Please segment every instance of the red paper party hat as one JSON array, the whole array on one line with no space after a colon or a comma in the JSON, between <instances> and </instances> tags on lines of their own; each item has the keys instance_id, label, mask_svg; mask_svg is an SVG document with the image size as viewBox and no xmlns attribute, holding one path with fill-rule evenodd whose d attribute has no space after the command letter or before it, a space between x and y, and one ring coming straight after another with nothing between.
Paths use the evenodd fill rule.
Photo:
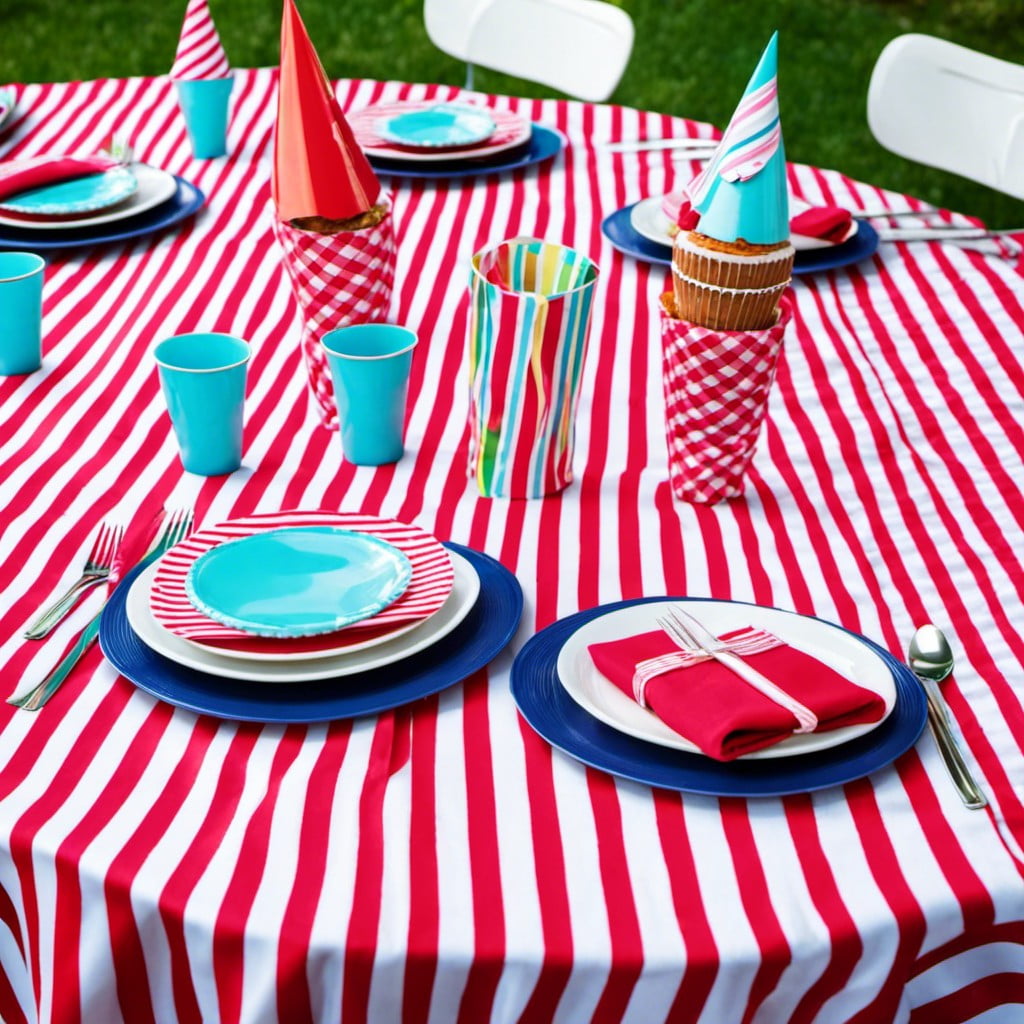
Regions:
<instances>
[{"instance_id":1,"label":"red paper party hat","mask_svg":"<svg viewBox=\"0 0 1024 1024\"><path fill-rule=\"evenodd\" d=\"M365 212L375 205L381 190L380 184L348 125L293 0L284 0L282 24L280 82L272 182L272 192L279 218L286 221L296 218L317 216L333 220L345 220Z\"/></svg>"},{"instance_id":2,"label":"red paper party hat","mask_svg":"<svg viewBox=\"0 0 1024 1024\"><path fill-rule=\"evenodd\" d=\"M189 0L170 77L177 80L200 80L222 78L231 75L231 69L208 7L207 0Z\"/></svg>"}]
</instances>

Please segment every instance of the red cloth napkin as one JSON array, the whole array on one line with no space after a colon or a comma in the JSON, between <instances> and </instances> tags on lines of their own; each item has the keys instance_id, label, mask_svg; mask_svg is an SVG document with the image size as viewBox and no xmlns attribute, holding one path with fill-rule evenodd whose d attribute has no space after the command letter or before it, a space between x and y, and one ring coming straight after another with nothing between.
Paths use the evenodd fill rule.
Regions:
<instances>
[{"instance_id":1,"label":"red cloth napkin","mask_svg":"<svg viewBox=\"0 0 1024 1024\"><path fill-rule=\"evenodd\" d=\"M837 244L845 240L853 220L851 211L835 206L818 206L806 208L790 217L790 229L792 234L819 239ZM689 201L677 194L666 198L663 208L672 217L681 230L695 230L701 217L692 207ZM680 198L680 204L673 214L674 201Z\"/></svg>"},{"instance_id":2,"label":"red cloth napkin","mask_svg":"<svg viewBox=\"0 0 1024 1024\"><path fill-rule=\"evenodd\" d=\"M75 157L69 156L49 157L45 156L9 162L0 167L0 201L8 199L22 192L76 178L104 172L118 166L118 161L107 157Z\"/></svg>"},{"instance_id":3,"label":"red cloth napkin","mask_svg":"<svg viewBox=\"0 0 1024 1024\"><path fill-rule=\"evenodd\" d=\"M790 218L791 233L837 243L842 242L848 234L853 218L849 210L834 206L821 206L809 208Z\"/></svg>"},{"instance_id":4,"label":"red cloth napkin","mask_svg":"<svg viewBox=\"0 0 1024 1024\"><path fill-rule=\"evenodd\" d=\"M649 708L670 727L716 760L728 761L779 742L789 737L799 725L793 715L745 682L726 666L712 659L654 677L647 683L645 696ZM818 716L818 732L882 719L885 707L882 697L853 683L812 656L784 644L758 654L745 656L745 660ZM597 669L632 699L634 669L639 662L677 650L671 639L659 630L587 647ZM720 639L727 640L732 634L727 632Z\"/></svg>"}]
</instances>

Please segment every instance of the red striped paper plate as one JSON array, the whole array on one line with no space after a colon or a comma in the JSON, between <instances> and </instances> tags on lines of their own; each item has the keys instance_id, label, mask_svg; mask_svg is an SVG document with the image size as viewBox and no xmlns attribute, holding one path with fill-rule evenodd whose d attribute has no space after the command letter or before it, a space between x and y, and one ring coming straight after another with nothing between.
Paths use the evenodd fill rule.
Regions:
<instances>
[{"instance_id":1,"label":"red striped paper plate","mask_svg":"<svg viewBox=\"0 0 1024 1024\"><path fill-rule=\"evenodd\" d=\"M304 657L360 650L392 639L433 615L441 608L453 588L454 572L449 555L437 539L416 526L360 513L289 510L280 512L260 513L227 521L196 532L164 555L156 572L150 598L153 615L165 628L183 639L243 658L285 658ZM376 615L330 634L298 638L264 638L248 634L210 619L193 606L186 593L185 578L197 557L219 544L284 526L335 526L376 536L402 551L412 563L412 579L401 597Z\"/></svg>"}]
</instances>

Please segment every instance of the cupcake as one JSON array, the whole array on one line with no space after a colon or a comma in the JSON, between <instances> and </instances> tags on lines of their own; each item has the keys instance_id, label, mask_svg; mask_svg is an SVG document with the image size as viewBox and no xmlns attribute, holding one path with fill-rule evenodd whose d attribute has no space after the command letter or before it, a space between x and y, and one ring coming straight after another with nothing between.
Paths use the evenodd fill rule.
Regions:
<instances>
[{"instance_id":1,"label":"cupcake","mask_svg":"<svg viewBox=\"0 0 1024 1024\"><path fill-rule=\"evenodd\" d=\"M790 282L795 251L789 240L789 219L785 161L777 99L777 35L772 36L719 145L704 171L685 188L686 197L699 219L692 230L679 230L673 243L673 293L677 317L716 330L757 330L771 327L778 317L778 302Z\"/></svg>"}]
</instances>

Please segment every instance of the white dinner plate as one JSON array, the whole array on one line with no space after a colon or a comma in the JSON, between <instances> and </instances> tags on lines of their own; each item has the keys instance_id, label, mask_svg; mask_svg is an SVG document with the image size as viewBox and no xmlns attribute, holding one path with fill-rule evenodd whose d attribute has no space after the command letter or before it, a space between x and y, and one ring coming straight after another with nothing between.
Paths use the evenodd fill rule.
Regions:
<instances>
[{"instance_id":1,"label":"white dinner plate","mask_svg":"<svg viewBox=\"0 0 1024 1024\"><path fill-rule=\"evenodd\" d=\"M454 586L442 608L427 620L418 623L406 632L372 648L343 654L296 657L285 660L243 660L182 639L161 625L150 611L150 592L159 562L151 565L136 579L127 597L126 613L130 626L143 642L158 654L186 667L228 678L274 683L289 683L351 675L393 663L425 649L452 631L468 614L477 600L480 584L477 574L467 560L453 551L449 551L454 571Z\"/></svg>"},{"instance_id":2,"label":"white dinner plate","mask_svg":"<svg viewBox=\"0 0 1024 1024\"><path fill-rule=\"evenodd\" d=\"M11 226L27 231L45 231L75 229L113 223L152 209L175 196L178 184L174 176L163 170L144 164L133 164L132 169L137 182L137 188L131 196L116 207L91 216L68 219L55 217L44 220L31 220L0 215L0 225Z\"/></svg>"},{"instance_id":3,"label":"white dinner plate","mask_svg":"<svg viewBox=\"0 0 1024 1024\"><path fill-rule=\"evenodd\" d=\"M826 732L795 735L769 747L743 756L743 760L794 756L828 749L863 735L878 726L891 712L897 699L892 671L880 657L853 634L816 619L777 609L723 601L697 601L671 600L664 604L689 606L694 616L716 635L750 625L767 630L786 643L814 657L858 685L881 696L886 709L879 721L847 726ZM656 619L663 606L658 601L627 607L593 619L572 634L560 650L556 668L563 687L575 702L596 718L619 731L654 744L693 753L701 753L698 747L674 731L652 712L643 708L596 669L587 649L589 645L621 639L659 628Z\"/></svg>"},{"instance_id":4,"label":"white dinner plate","mask_svg":"<svg viewBox=\"0 0 1024 1024\"><path fill-rule=\"evenodd\" d=\"M673 244L673 235L670 230L674 225L674 221L663 209L664 196L649 198L638 202L633 207L630 214L630 223L635 231L650 241L671 248ZM848 240L857 232L857 223L855 219L841 242L832 242L821 239L798 235L792 235L790 240L797 251L832 247ZM801 207L792 201L795 212L799 212ZM809 208L809 204L803 203L802 208Z\"/></svg>"}]
</instances>

